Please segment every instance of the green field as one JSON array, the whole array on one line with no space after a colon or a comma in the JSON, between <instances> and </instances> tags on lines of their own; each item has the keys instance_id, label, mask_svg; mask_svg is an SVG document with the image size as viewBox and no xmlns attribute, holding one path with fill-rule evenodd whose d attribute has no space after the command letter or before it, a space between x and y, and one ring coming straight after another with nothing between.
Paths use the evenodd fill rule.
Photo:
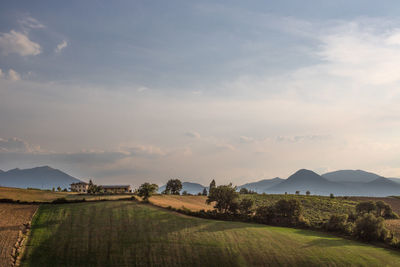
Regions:
<instances>
[{"instance_id":1,"label":"green field","mask_svg":"<svg viewBox=\"0 0 400 267\"><path fill-rule=\"evenodd\" d=\"M108 202L93 202L53 205L41 205L32 223L32 230L21 266L192 266L312 266L400 266L400 253L390 250L348 240L317 232L288 228L274 227L255 224L209 220L185 216L153 206L141 204L133 201L112 201Z\"/></svg>"}]
</instances>

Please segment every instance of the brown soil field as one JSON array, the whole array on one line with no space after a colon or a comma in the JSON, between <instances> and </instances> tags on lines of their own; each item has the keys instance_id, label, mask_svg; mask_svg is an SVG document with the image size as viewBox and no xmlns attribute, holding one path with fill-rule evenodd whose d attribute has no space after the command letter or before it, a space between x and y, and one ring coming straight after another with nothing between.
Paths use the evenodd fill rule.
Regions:
<instances>
[{"instance_id":1,"label":"brown soil field","mask_svg":"<svg viewBox=\"0 0 400 267\"><path fill-rule=\"evenodd\" d=\"M194 211L198 211L202 209L206 210L210 210L214 208L213 207L212 205L207 205L205 202L207 198L206 196L193 196L171 195L155 195L149 198L149 200L152 204L163 207L166 207L170 206L174 208L183 208L183 207Z\"/></svg>"},{"instance_id":2,"label":"brown soil field","mask_svg":"<svg viewBox=\"0 0 400 267\"><path fill-rule=\"evenodd\" d=\"M26 224L30 222L33 215L37 209L39 205L28 205L16 204L0 203L0 266L4 267L8 266L12 266L12 255L14 247L20 235L20 231L21 231L25 228L24 224Z\"/></svg>"}]
</instances>

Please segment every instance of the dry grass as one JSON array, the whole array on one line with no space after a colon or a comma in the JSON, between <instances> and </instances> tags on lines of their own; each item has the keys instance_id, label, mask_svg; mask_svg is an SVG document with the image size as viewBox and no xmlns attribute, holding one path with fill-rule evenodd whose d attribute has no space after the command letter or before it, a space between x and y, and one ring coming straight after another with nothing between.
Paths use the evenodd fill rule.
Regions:
<instances>
[{"instance_id":1,"label":"dry grass","mask_svg":"<svg viewBox=\"0 0 400 267\"><path fill-rule=\"evenodd\" d=\"M31 202L35 201L40 202L50 202L58 198L65 197L66 197L72 193L64 192L55 192L43 190L35 189L25 189L5 187L0 187L0 198L5 198L9 199L16 200Z\"/></svg>"},{"instance_id":2,"label":"dry grass","mask_svg":"<svg viewBox=\"0 0 400 267\"><path fill-rule=\"evenodd\" d=\"M149 199L152 204L163 207L167 207L170 206L174 208L183 208L183 207L194 211L198 211L203 209L205 210L209 210L213 209L213 205L207 205L205 202L207 198L206 196L192 196L170 195L156 195L154 196L153 196Z\"/></svg>"},{"instance_id":3,"label":"dry grass","mask_svg":"<svg viewBox=\"0 0 400 267\"><path fill-rule=\"evenodd\" d=\"M19 232L24 228L24 224L27 224L31 219L34 213L38 207L37 205L22 205L16 204L0 203L0 266L11 266L12 260L12 252L20 233Z\"/></svg>"}]
</instances>

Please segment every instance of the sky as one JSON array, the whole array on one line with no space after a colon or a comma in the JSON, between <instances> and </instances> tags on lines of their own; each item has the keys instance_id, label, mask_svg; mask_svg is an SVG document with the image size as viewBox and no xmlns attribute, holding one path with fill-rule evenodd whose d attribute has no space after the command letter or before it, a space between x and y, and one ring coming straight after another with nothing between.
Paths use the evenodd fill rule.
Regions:
<instances>
[{"instance_id":1,"label":"sky","mask_svg":"<svg viewBox=\"0 0 400 267\"><path fill-rule=\"evenodd\" d=\"M303 167L321 174L340 169L361 169L389 177L400 177L400 4L396 1L310 1L175 1L6 1L0 1L0 169L27 168L46 165L63 170L73 176L101 184L129 184L137 186L146 181L162 184L173 177L206 185L214 178L218 184L231 183L238 184L277 177L285 178Z\"/></svg>"}]
</instances>

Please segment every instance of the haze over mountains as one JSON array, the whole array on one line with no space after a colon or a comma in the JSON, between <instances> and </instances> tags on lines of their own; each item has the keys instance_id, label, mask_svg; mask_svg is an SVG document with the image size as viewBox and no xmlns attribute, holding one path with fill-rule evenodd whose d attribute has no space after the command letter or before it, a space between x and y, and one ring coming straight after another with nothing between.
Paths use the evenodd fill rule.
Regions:
<instances>
[{"instance_id":1,"label":"haze over mountains","mask_svg":"<svg viewBox=\"0 0 400 267\"><path fill-rule=\"evenodd\" d=\"M309 190L311 194L322 195L328 195L332 193L339 196L349 195L362 196L381 196L400 195L400 179L396 178L386 178L373 173L360 170L342 170L331 172L321 175L309 170L301 169L286 179L277 177L272 179L264 179L256 182L248 183L238 186L238 189L245 188L259 193L280 194L286 193L293 194L297 191L304 195ZM69 188L71 183L81 181L59 170L46 166L28 169L13 169L5 172L0 169L0 186L26 188L50 189L54 187ZM181 192L186 191L191 194L196 194L203 191L203 189L209 187L196 183L182 181L183 188ZM165 185L159 188L159 192L165 191Z\"/></svg>"},{"instance_id":2,"label":"haze over mountains","mask_svg":"<svg viewBox=\"0 0 400 267\"><path fill-rule=\"evenodd\" d=\"M69 175L57 169L54 169L48 166L42 166L29 169L20 169L16 168L5 172L0 170L0 186L10 187L27 188L49 189L56 188L59 186L63 189L65 188L69 188L71 183L79 182L80 180Z\"/></svg>"}]
</instances>

